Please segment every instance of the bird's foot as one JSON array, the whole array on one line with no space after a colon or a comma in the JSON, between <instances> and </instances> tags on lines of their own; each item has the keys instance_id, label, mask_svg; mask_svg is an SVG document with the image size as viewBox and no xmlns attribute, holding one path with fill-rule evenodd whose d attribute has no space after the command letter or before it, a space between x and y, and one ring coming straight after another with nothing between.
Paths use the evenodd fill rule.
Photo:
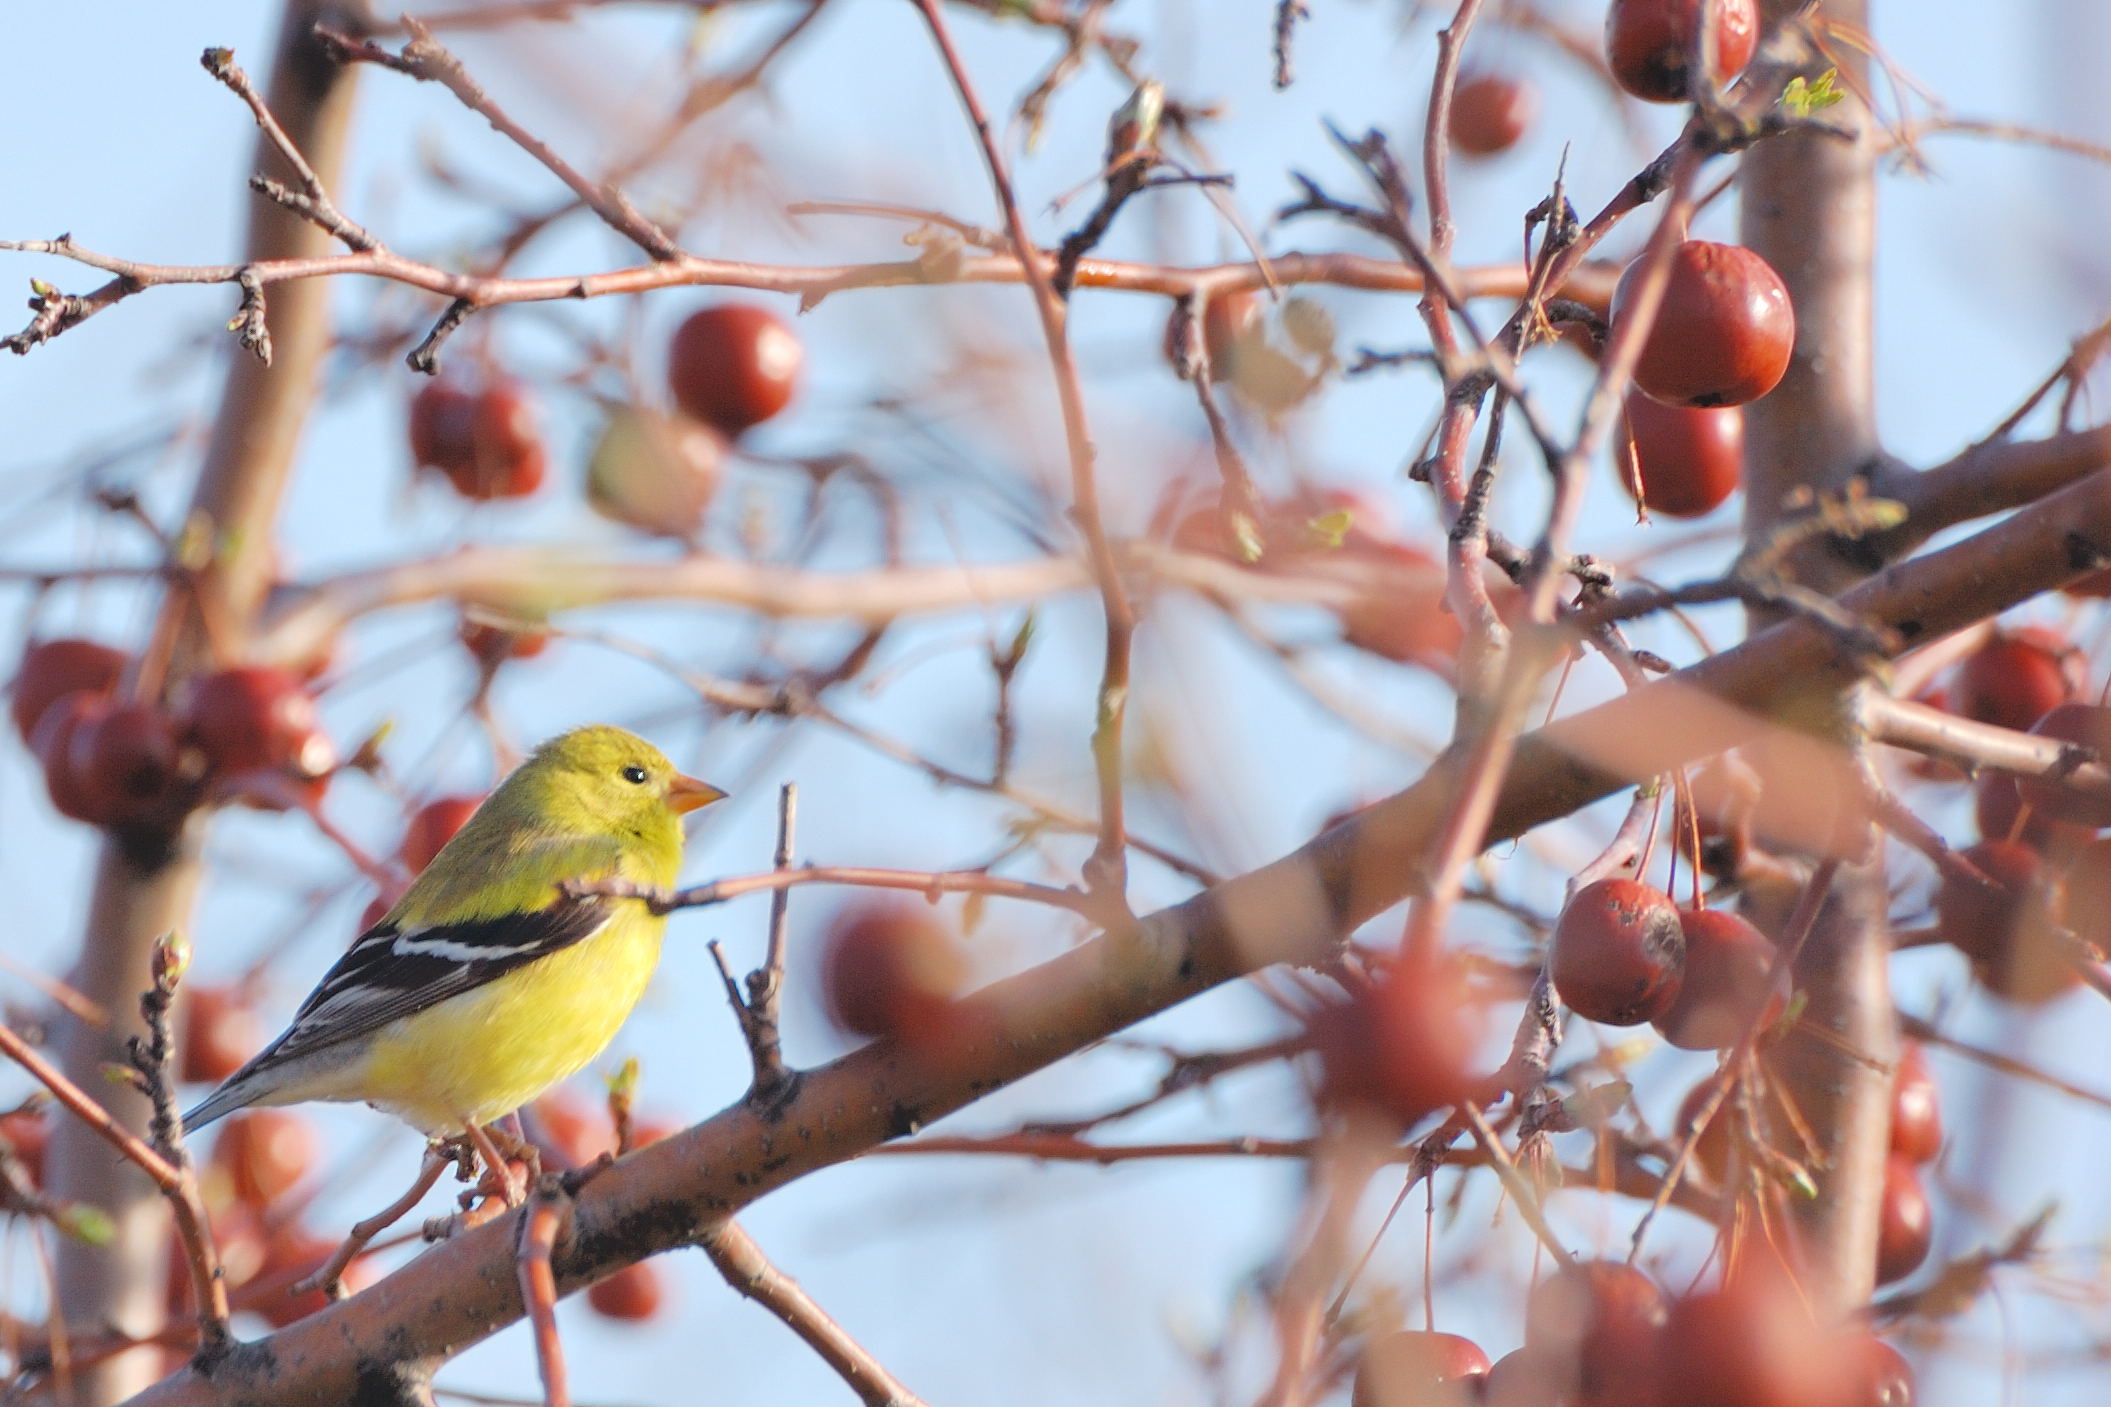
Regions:
<instances>
[{"instance_id":1,"label":"bird's foot","mask_svg":"<svg viewBox=\"0 0 2111 1407\"><path fill-rule=\"evenodd\" d=\"M470 1122L466 1132L477 1150L484 1169L475 1191L485 1197L500 1197L507 1208L515 1208L525 1204L527 1191L536 1173L526 1166L517 1175L510 1159L500 1149L496 1136L504 1136L516 1146L525 1147L522 1141L505 1134L503 1130Z\"/></svg>"}]
</instances>

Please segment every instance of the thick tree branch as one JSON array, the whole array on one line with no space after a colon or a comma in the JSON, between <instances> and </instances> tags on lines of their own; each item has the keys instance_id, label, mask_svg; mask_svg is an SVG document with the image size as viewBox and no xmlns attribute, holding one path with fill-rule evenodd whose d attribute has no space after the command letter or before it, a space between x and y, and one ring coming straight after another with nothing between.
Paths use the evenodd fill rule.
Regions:
<instances>
[{"instance_id":1,"label":"thick tree branch","mask_svg":"<svg viewBox=\"0 0 2111 1407\"><path fill-rule=\"evenodd\" d=\"M2111 459L2111 426L2097 426L2082 430L2060 432L2039 440L2019 442L2003 440L1975 445L1945 463L1919 472L1886 459L1870 477L1874 495L1897 501L1907 509L1906 522L1893 531L1875 536L1856 546L1873 561L1895 560L1955 524L2017 508L2096 470ZM2111 564L2111 543L2077 540L2072 549L2079 563Z\"/></svg>"}]
</instances>

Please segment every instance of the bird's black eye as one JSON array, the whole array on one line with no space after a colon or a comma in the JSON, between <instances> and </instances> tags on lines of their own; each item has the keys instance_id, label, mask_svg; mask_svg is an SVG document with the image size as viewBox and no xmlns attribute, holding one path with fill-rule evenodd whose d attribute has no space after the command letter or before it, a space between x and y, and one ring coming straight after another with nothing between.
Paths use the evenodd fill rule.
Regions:
<instances>
[{"instance_id":1,"label":"bird's black eye","mask_svg":"<svg viewBox=\"0 0 2111 1407\"><path fill-rule=\"evenodd\" d=\"M620 774L624 780L635 785L644 785L649 779L649 774L643 767L633 765L624 767Z\"/></svg>"}]
</instances>

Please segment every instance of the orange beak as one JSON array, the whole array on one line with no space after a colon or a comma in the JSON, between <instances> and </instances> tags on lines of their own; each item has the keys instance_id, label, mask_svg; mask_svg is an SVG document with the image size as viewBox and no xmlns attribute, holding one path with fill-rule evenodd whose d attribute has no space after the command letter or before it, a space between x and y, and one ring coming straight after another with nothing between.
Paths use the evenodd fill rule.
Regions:
<instances>
[{"instance_id":1,"label":"orange beak","mask_svg":"<svg viewBox=\"0 0 2111 1407\"><path fill-rule=\"evenodd\" d=\"M712 784L679 773L668 785L668 805L677 813L684 814L702 808L725 798L727 793Z\"/></svg>"}]
</instances>

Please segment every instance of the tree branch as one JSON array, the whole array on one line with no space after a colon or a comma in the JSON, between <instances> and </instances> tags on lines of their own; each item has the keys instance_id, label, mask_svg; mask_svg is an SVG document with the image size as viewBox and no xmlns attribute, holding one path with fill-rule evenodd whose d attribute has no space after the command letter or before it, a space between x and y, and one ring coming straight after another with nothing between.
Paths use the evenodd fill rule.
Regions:
<instances>
[{"instance_id":1,"label":"tree branch","mask_svg":"<svg viewBox=\"0 0 2111 1407\"><path fill-rule=\"evenodd\" d=\"M841 1377L866 1407L925 1407L924 1401L894 1377L876 1357L855 1340L791 1278L773 1265L750 1235L730 1219L700 1238L699 1244L733 1289L767 1309L803 1340Z\"/></svg>"},{"instance_id":2,"label":"tree branch","mask_svg":"<svg viewBox=\"0 0 2111 1407\"><path fill-rule=\"evenodd\" d=\"M259 654L274 660L309 659L352 622L378 610L444 601L487 609L497 615L541 619L554 612L617 601L691 600L735 607L773 618L815 618L874 625L913 615L1043 599L1094 585L1088 568L1068 556L989 564L915 565L835 572L767 565L701 554L661 562L542 546L479 546L440 557L411 559L290 588L275 602L259 640ZM1207 555L1178 552L1146 542L1126 542L1119 551L1123 571L1224 599L1343 607L1381 591L1422 582L1413 568L1345 555L1303 558L1278 570L1253 570Z\"/></svg>"},{"instance_id":3,"label":"tree branch","mask_svg":"<svg viewBox=\"0 0 2111 1407\"><path fill-rule=\"evenodd\" d=\"M1975 445L1941 465L1918 471L1886 459L1870 474L1873 495L1899 502L1908 513L1901 527L1865 540L1859 553L1872 563L1896 560L1952 525L2020 507L2097 470L2111 459L2111 426L2097 426L2082 430L2060 432L2039 440L2018 442L2005 440ZM2078 540L2069 549L2080 564L2111 565L2111 542Z\"/></svg>"},{"instance_id":4,"label":"tree branch","mask_svg":"<svg viewBox=\"0 0 2111 1407\"><path fill-rule=\"evenodd\" d=\"M420 80L435 82L448 89L462 103L549 170L606 223L659 261L675 258L681 252L672 237L655 222L643 215L621 191L586 178L543 141L518 124L469 74L462 62L417 19L405 16L403 22L411 37L397 56L368 41L358 40L326 26L317 26L322 39L346 62L373 62Z\"/></svg>"},{"instance_id":5,"label":"tree branch","mask_svg":"<svg viewBox=\"0 0 2111 1407\"><path fill-rule=\"evenodd\" d=\"M1010 284L1026 282L1027 266L1009 253L946 261L911 260L828 266L771 265L683 255L643 266L545 277L517 278L450 271L382 248L338 254L317 252L218 265L159 265L96 252L63 236L47 240L0 240L0 251L54 255L115 276L102 289L78 299L54 293L31 331L7 342L19 353L150 287L253 281L259 287L345 276L375 277L483 308L517 303L591 299L686 286L717 286L796 294L808 308L835 292L861 288ZM1282 285L1316 283L1374 291L1420 293L1421 274L1392 261L1351 254L1292 254L1270 260L1266 274L1254 263L1186 267L1153 265L1087 258L1076 268L1077 285L1175 297L1207 289L1215 294L1266 287L1268 274ZM1511 265L1457 271L1457 290L1465 297L1515 298L1525 290L1527 272ZM1571 295L1601 307L1609 301L1617 269L1593 264L1568 285ZM1054 256L1036 249L1034 259L1048 277L1054 272Z\"/></svg>"}]
</instances>

